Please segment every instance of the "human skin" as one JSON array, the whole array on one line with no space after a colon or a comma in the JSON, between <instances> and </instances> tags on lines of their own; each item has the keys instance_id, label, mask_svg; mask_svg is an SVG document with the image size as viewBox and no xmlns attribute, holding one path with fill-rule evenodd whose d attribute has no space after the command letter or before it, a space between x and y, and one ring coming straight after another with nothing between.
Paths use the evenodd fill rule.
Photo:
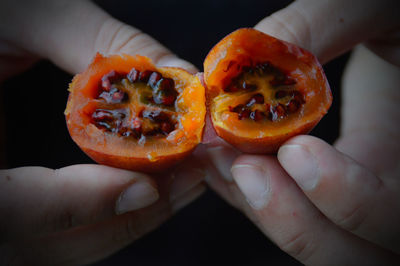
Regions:
<instances>
[{"instance_id":1,"label":"human skin","mask_svg":"<svg viewBox=\"0 0 400 266\"><path fill-rule=\"evenodd\" d=\"M76 226L67 211L60 214L61 225L72 224L75 229L67 230L59 224L48 223L56 234L49 234L49 228L41 231L27 223L14 227L11 218L6 224L12 229L2 245L3 261L21 262L25 259L34 259L39 262L73 264L90 263L116 251L159 225L174 212L199 194L204 187L198 185L206 171L210 186L229 202L242 211L260 227L261 231L285 251L303 263L312 265L329 264L380 264L384 261L393 262L393 252L398 252L399 221L398 164L398 110L397 106L399 70L385 60L399 65L398 47L394 43L397 35L385 34L379 39L380 33L391 32L398 27L398 20L389 14L397 14L395 6L388 1L386 6L379 1L362 1L362 12L360 0L347 6L345 1L299 1L259 23L256 28L267 33L299 45L313 52L324 63L359 43L371 40L366 45L382 58L361 47L356 49L347 68L343 85L344 101L342 108L341 135L334 147L312 137L302 136L293 139L281 148L278 157L244 155L240 156L227 145L209 137L208 153L196 152L200 159L190 161L203 164L190 166L182 172L193 170L193 174L182 175L175 191L183 191L183 200L173 201L167 186L158 184L160 201L151 207L117 216L113 205L122 189L130 182L148 184L150 188L143 204L130 207L141 208L151 204L155 200L153 179L148 176L100 166L74 166L61 171L84 180L85 187L89 188L100 179L105 183L91 194L94 199L90 206L112 206L96 220L78 216L87 226ZM1 57L0 66L7 71L7 76L26 68L39 57L48 58L64 69L73 73L82 71L97 49L106 54L122 52L152 55L157 65L173 65L195 70L191 65L178 59L158 44L129 26L122 25L89 3L83 2L78 5L65 2L56 2L65 10L74 9L76 25L66 25L62 34L52 33L52 24L63 16L53 12L54 17L48 18L42 30L39 18L21 26L19 20L11 24L25 32L23 39L5 27L0 32L4 33L2 47L12 57ZM42 191L44 185L61 172L38 167L39 175L32 175L34 168L2 171L2 181L7 182L10 171L17 176L11 180L26 180L26 169L34 181L44 177L43 183L34 182L34 187ZM302 176L312 176L306 166L312 165L312 157L300 156L304 149L318 155L317 167L310 167L313 174L319 168L318 181L309 189L299 181ZM18 197L8 197L10 190L2 190L1 206L18 206L11 209L16 217L28 208ZM81 31L90 33L83 37L75 32L80 19L94 18ZM1 19L10 19L10 15L1 8ZM86 202L89 196L83 193L76 198ZM22 238L17 233L17 228L26 228ZM41 200L40 193L33 193L32 199ZM52 44L52 50L42 47L43 43ZM76 40L75 44L64 40L65 36ZM30 14L35 7L26 2ZM81 175L86 167L91 174ZM72 248L72 252L66 257L65 250ZM18 181L15 192L22 191ZM30 30L41 35L29 36ZM33 17L23 11L21 16ZM371 211L363 220L366 210ZM107 232L99 237L98 231ZM143 228L143 221L150 222ZM19 18L14 13L11 19ZM80 206L71 210L80 211ZM70 51L67 57L63 51ZM321 168L320 163L329 168ZM143 191L142 186L135 191ZM332 172L339 169L344 172ZM73 212L73 217L80 213Z\"/></svg>"},{"instance_id":2,"label":"human skin","mask_svg":"<svg viewBox=\"0 0 400 266\"><path fill-rule=\"evenodd\" d=\"M205 173L200 162L189 158L184 165L159 175L150 176L140 173L94 164L68 166L58 169L51 169L37 166L0 170L0 265L67 265L88 264L108 256L156 228L179 210L195 199L206 189L202 183ZM147 35L134 28L116 20L89 1L43 1L1 1L0 9L0 81L29 68L33 63L42 58L48 59L64 70L74 74L84 70L98 51L105 55L114 54L139 54L150 57L157 66L174 66L183 68L191 72L197 71L191 64L177 57L159 43Z\"/></svg>"},{"instance_id":3,"label":"human skin","mask_svg":"<svg viewBox=\"0 0 400 266\"><path fill-rule=\"evenodd\" d=\"M313 136L298 136L287 141L279 150L277 156L241 155L223 143L215 141L208 150L212 162L220 177L211 176L208 180L209 185L226 200L245 214L280 248L301 262L308 265L388 265L398 263L400 250L400 216L399 121L400 111L398 107L400 74L399 20L397 16L399 8L395 1L297 1L259 22L254 28L298 45L314 53L323 64L354 47L353 53L344 72L343 83L340 135L333 146Z\"/></svg>"}]
</instances>

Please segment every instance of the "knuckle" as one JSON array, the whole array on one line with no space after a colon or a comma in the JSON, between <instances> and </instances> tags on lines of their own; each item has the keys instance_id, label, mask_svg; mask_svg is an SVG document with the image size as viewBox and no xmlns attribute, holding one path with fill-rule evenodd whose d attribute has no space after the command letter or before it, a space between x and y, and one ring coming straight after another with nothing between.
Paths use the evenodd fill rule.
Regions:
<instances>
[{"instance_id":1,"label":"knuckle","mask_svg":"<svg viewBox=\"0 0 400 266\"><path fill-rule=\"evenodd\" d=\"M374 205L373 200L382 188L382 183L380 180L360 166L349 159L345 159L348 161L345 172L346 180L346 185L350 191L354 191L349 196L350 198L340 207L336 214L333 215L333 221L341 227L349 231L356 231L364 224L365 224L369 214Z\"/></svg>"},{"instance_id":2,"label":"knuckle","mask_svg":"<svg viewBox=\"0 0 400 266\"><path fill-rule=\"evenodd\" d=\"M97 33L93 46L95 51L100 51L106 54L114 53L118 53L122 48L134 40L138 36L143 34L142 32L133 28L128 25L122 23L113 18L108 18L101 24Z\"/></svg>"},{"instance_id":3,"label":"knuckle","mask_svg":"<svg viewBox=\"0 0 400 266\"><path fill-rule=\"evenodd\" d=\"M138 224L140 221L140 219L136 219L132 214L128 213L121 216L121 221L117 223L114 227L112 232L111 237L112 242L122 244L128 243L133 241L139 238L141 234L138 228Z\"/></svg>"},{"instance_id":4,"label":"knuckle","mask_svg":"<svg viewBox=\"0 0 400 266\"><path fill-rule=\"evenodd\" d=\"M313 40L312 42L311 26L310 22L300 9L296 5L292 5L285 9L284 15L278 12L271 15L270 18L271 21L267 21L269 25L274 25L275 29L272 31L279 33L279 36L286 36L283 38L290 42L294 43L303 47L309 50L312 50Z\"/></svg>"},{"instance_id":5,"label":"knuckle","mask_svg":"<svg viewBox=\"0 0 400 266\"><path fill-rule=\"evenodd\" d=\"M106 55L111 54L125 53L130 54L139 54L147 56L151 58L155 64L162 58L172 54L169 50L163 47L163 46L148 35L126 24L120 22L112 18L109 18L103 22L99 29L94 42L94 50L100 51Z\"/></svg>"},{"instance_id":6,"label":"knuckle","mask_svg":"<svg viewBox=\"0 0 400 266\"><path fill-rule=\"evenodd\" d=\"M358 205L354 207L350 211L344 212L338 215L338 218L334 219L335 224L349 231L356 231L359 229L366 219L368 214L365 210L363 206L364 205Z\"/></svg>"},{"instance_id":7,"label":"knuckle","mask_svg":"<svg viewBox=\"0 0 400 266\"><path fill-rule=\"evenodd\" d=\"M309 260L309 258L313 255L315 251L315 247L316 247L314 243L315 241L311 234L307 234L307 233L303 231L294 235L286 240L279 243L278 244L281 250L282 250L291 256L303 262Z\"/></svg>"}]
</instances>

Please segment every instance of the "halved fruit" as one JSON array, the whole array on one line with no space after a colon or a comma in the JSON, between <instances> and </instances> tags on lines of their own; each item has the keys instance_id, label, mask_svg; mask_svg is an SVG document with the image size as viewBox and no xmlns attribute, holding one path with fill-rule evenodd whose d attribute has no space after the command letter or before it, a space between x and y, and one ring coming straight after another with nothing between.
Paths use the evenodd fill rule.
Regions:
<instances>
[{"instance_id":1,"label":"halved fruit","mask_svg":"<svg viewBox=\"0 0 400 266\"><path fill-rule=\"evenodd\" d=\"M296 135L308 133L320 120L327 113L332 101L332 97L330 89L322 68L317 59L309 52L295 45L285 42L253 29L244 28L233 32L220 41L209 53L204 62L204 81L207 87L207 102L212 122L216 131L219 136L243 152L252 153L275 153L283 142Z\"/></svg>"},{"instance_id":2,"label":"halved fruit","mask_svg":"<svg viewBox=\"0 0 400 266\"><path fill-rule=\"evenodd\" d=\"M97 162L103 164L137 171L152 172L160 172L174 165L186 157L201 141L206 109L205 104L205 91L198 77L182 69L169 67L158 68L147 58L142 56L116 55L107 57L97 54L90 66L81 74L76 75L69 87L70 94L65 112L68 128L71 136L81 149Z\"/></svg>"},{"instance_id":3,"label":"halved fruit","mask_svg":"<svg viewBox=\"0 0 400 266\"><path fill-rule=\"evenodd\" d=\"M321 65L311 53L295 45L282 41L253 29L239 29L224 38L210 51L204 62L204 83L207 88L207 94L198 75L193 75L182 69L169 67L158 68L147 58L142 56L116 55L107 57L97 54L87 70L75 76L69 88L70 93L65 114L70 134L79 147L98 163L137 171L152 172L161 172L184 159L201 142L206 114L206 104L210 114L211 120L217 134L243 152L252 153L276 153L283 142L296 135L308 133L328 111L332 101L332 95Z\"/></svg>"}]
</instances>

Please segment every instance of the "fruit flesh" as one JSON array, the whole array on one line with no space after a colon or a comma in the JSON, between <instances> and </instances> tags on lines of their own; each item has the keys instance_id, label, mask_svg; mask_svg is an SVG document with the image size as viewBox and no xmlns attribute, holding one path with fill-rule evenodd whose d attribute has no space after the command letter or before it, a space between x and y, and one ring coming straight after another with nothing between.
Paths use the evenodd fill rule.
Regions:
<instances>
[{"instance_id":1,"label":"fruit flesh","mask_svg":"<svg viewBox=\"0 0 400 266\"><path fill-rule=\"evenodd\" d=\"M223 88L213 99L211 103L211 112L214 124L233 131L239 136L253 138L260 138L288 132L308 119L313 121L317 111L324 108L323 103L318 101L318 91L312 91L308 89L313 86L304 74L297 73L296 79L290 74L291 79L295 80L296 84L276 86L270 85L274 78L272 74L261 76L252 75L244 78L247 83L251 83L255 88L250 90L241 90L234 92L225 92ZM238 105L248 103L252 96L260 94L264 97L264 104L253 104L251 111L258 110L264 113L264 118L256 121L252 119L240 119L237 112L231 112L229 107L237 107ZM284 106L283 114L279 112L279 107ZM296 94L300 95L300 99L295 100ZM299 106L290 106L295 104Z\"/></svg>"},{"instance_id":2,"label":"fruit flesh","mask_svg":"<svg viewBox=\"0 0 400 266\"><path fill-rule=\"evenodd\" d=\"M270 62L259 64L253 68L246 68L243 73L233 79L230 85L224 89L224 93L221 94L214 99L217 112L223 113L222 116L230 116L232 112L238 114L238 120L249 119L256 122L268 120L274 122L278 122L281 120L286 119L292 114L300 110L305 101L301 92L296 89L296 81L290 78L281 71L273 66ZM232 98L232 102L242 101L242 103L228 106L228 110L218 106L221 98L225 97L225 93Z\"/></svg>"},{"instance_id":3,"label":"fruit flesh","mask_svg":"<svg viewBox=\"0 0 400 266\"><path fill-rule=\"evenodd\" d=\"M209 109L214 127L218 135L243 151L253 153L274 153L283 142L292 136L309 132L318 122L327 111L332 101L329 87L321 66L312 54L292 44L287 43L253 29L239 29L223 39L210 51L204 63L204 77L207 88ZM255 103L255 96L260 99ZM260 71L269 68L269 71Z\"/></svg>"},{"instance_id":4,"label":"fruit flesh","mask_svg":"<svg viewBox=\"0 0 400 266\"><path fill-rule=\"evenodd\" d=\"M99 54L85 72L76 76L70 85L70 94L68 104L65 112L70 133L75 142L91 157L97 162L123 168L149 172L160 171L182 159L195 148L200 141L204 124L205 110L204 102L205 98L204 88L197 77L181 69L175 68L156 68L147 58L139 56L116 56L104 57ZM141 72L150 71L157 72L165 78L173 81L176 94L175 100L164 103L146 102L143 98L146 92L153 93L146 82L131 82L127 76L133 68ZM130 125L129 129L135 129L135 122L141 126L141 132L126 134L127 130L115 130L124 128L114 123L125 123ZM107 76L112 70L125 76L121 79L107 81ZM158 122L165 112L168 122L167 127ZM109 100L113 98L113 88L125 95L116 97L116 101ZM107 129L106 122L111 123L111 130ZM156 132L150 130L158 125Z\"/></svg>"},{"instance_id":5,"label":"fruit flesh","mask_svg":"<svg viewBox=\"0 0 400 266\"><path fill-rule=\"evenodd\" d=\"M177 93L174 88L175 84L172 79L163 77L159 72L147 71L139 72L133 67L129 74L123 74L113 71L103 76L101 85L99 89L99 95L97 98L101 107L95 110L92 115L92 123L100 129L125 137L139 139L143 143L147 141L152 141L153 138L161 138L165 136L176 129L178 116L175 104ZM135 73L134 77L131 73Z\"/></svg>"}]
</instances>

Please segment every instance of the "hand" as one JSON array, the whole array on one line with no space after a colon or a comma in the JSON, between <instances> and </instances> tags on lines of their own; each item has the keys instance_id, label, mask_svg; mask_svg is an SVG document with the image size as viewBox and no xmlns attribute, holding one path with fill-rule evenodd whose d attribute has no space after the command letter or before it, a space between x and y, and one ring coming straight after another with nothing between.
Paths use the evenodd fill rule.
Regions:
<instances>
[{"instance_id":1,"label":"hand","mask_svg":"<svg viewBox=\"0 0 400 266\"><path fill-rule=\"evenodd\" d=\"M299 45L313 52L324 63L362 42L364 46L356 47L344 73L341 130L340 136L333 147L312 136L299 136L290 140L281 147L277 156L238 155L227 144L218 144L208 149L219 177L211 176L208 181L211 187L230 203L242 211L274 242L283 250L304 264L313 265L389 265L399 261L400 247L400 177L399 110L398 106L400 75L400 63L398 38L400 22L397 17L399 9L395 1L328 1L297 1L286 8L261 21L256 28L274 36Z\"/></svg>"},{"instance_id":2,"label":"hand","mask_svg":"<svg viewBox=\"0 0 400 266\"><path fill-rule=\"evenodd\" d=\"M177 168L174 172L152 177L142 174L100 165L74 165L55 170L42 167L24 167L0 171L0 265L26 265L61 264L66 265L87 264L108 256L157 227L172 215L196 198L204 191L205 187L202 183L204 173L199 162L189 158L185 165ZM0 69L4 79L23 70L40 58L47 58L62 68L72 73L80 72L85 68L98 50L106 55L120 53L148 55L158 65L179 66L195 73L196 69L192 65L178 58L150 37L133 28L114 19L90 2L82 1L26 1L16 3L4 2L0 5Z\"/></svg>"}]
</instances>

